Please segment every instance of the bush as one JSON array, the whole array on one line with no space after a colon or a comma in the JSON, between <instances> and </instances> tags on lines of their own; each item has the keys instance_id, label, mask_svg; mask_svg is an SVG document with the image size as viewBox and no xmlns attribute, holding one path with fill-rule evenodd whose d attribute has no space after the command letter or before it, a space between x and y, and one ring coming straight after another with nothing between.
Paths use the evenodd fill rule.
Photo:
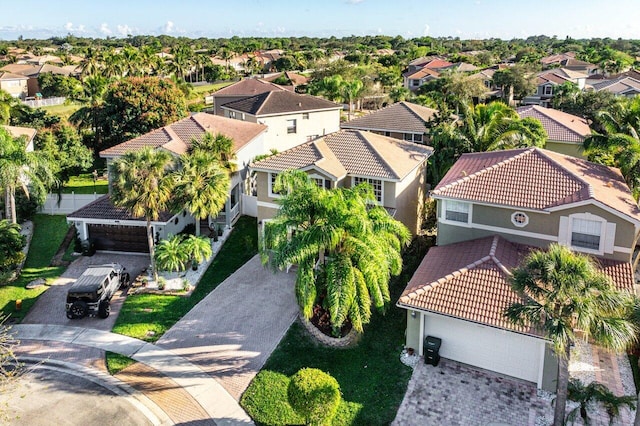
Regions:
<instances>
[{"instance_id":1,"label":"bush","mask_svg":"<svg viewBox=\"0 0 640 426\"><path fill-rule=\"evenodd\" d=\"M296 412L306 419L306 424L313 425L324 425L329 424L335 415L341 400L340 388L337 380L330 375L318 369L310 368L303 368L293 375L288 387L288 399L290 404Z\"/></svg>"}]
</instances>

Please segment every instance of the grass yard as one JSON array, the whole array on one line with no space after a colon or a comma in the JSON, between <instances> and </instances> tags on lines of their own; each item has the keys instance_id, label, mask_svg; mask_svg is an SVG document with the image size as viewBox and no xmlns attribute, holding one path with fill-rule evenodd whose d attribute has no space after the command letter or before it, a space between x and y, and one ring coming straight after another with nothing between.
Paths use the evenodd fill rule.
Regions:
<instances>
[{"instance_id":1,"label":"grass yard","mask_svg":"<svg viewBox=\"0 0 640 426\"><path fill-rule=\"evenodd\" d=\"M260 372L243 395L240 403L258 425L282 425L303 424L302 419L294 413L287 401L286 392L290 377L301 368L308 367L321 369L336 378L340 385L343 399L332 425L376 425L391 424L404 395L412 370L399 361L399 356L404 344L404 335L406 311L393 306L426 252L426 244L417 241L404 255L405 265L402 275L391 280L391 305L386 315L374 314L371 321L357 346L349 349L334 349L321 346L310 336L299 322L294 323Z\"/></svg>"},{"instance_id":2,"label":"grass yard","mask_svg":"<svg viewBox=\"0 0 640 426\"><path fill-rule=\"evenodd\" d=\"M230 85L236 82L234 81L230 82L224 82L202 85L194 86L192 87L193 93L198 95L202 94L211 93L216 91L222 88Z\"/></svg>"},{"instance_id":3,"label":"grass yard","mask_svg":"<svg viewBox=\"0 0 640 426\"><path fill-rule=\"evenodd\" d=\"M60 117L66 121L72 114L78 110L83 107L83 104L75 102L51 106L46 106L40 107L49 113Z\"/></svg>"},{"instance_id":4,"label":"grass yard","mask_svg":"<svg viewBox=\"0 0 640 426\"><path fill-rule=\"evenodd\" d=\"M106 351L106 366L109 374L114 375L116 374L130 365L134 364L136 361L126 356L114 352Z\"/></svg>"},{"instance_id":5,"label":"grass yard","mask_svg":"<svg viewBox=\"0 0 640 426\"><path fill-rule=\"evenodd\" d=\"M18 322L22 320L39 295L49 287L43 286L29 290L25 288L26 284L37 278L45 278L50 281L56 278L64 271L65 267L53 267L49 266L52 258L56 252L65 236L68 228L65 216L36 215L34 219L34 233L25 265L19 278L11 283L0 283L0 309L3 314L8 314ZM16 299L22 299L23 305L20 311L15 311L15 303Z\"/></svg>"},{"instance_id":6,"label":"grass yard","mask_svg":"<svg viewBox=\"0 0 640 426\"><path fill-rule=\"evenodd\" d=\"M71 177L68 183L64 187L62 193L69 194L73 192L76 194L94 194L92 193L104 194L108 193L108 180L101 177L94 182L92 173L86 173L78 176Z\"/></svg>"},{"instance_id":7,"label":"grass yard","mask_svg":"<svg viewBox=\"0 0 640 426\"><path fill-rule=\"evenodd\" d=\"M172 326L225 279L250 259L257 253L257 226L255 218L241 217L236 224L231 234L202 278L196 289L190 297L166 295L141 294L128 296L112 331L117 333L151 342L155 342Z\"/></svg>"}]
</instances>

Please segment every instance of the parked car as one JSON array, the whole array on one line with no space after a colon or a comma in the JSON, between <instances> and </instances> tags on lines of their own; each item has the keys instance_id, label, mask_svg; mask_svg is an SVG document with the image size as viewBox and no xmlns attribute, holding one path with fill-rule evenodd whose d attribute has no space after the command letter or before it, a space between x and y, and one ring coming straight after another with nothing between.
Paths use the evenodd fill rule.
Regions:
<instances>
[{"instance_id":1,"label":"parked car","mask_svg":"<svg viewBox=\"0 0 640 426\"><path fill-rule=\"evenodd\" d=\"M107 318L110 313L110 301L115 293L118 289L129 285L130 277L126 270L122 265L114 263L115 264L93 265L87 268L83 273L69 289L67 294L66 307L66 314L69 319L79 319L88 316L97 316L101 318Z\"/></svg>"}]
</instances>

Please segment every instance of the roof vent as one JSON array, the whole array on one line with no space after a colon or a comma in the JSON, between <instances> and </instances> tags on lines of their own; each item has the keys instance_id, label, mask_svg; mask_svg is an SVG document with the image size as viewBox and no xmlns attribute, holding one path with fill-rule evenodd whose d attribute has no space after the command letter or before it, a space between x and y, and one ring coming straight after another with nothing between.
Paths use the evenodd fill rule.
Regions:
<instances>
[{"instance_id":1,"label":"roof vent","mask_svg":"<svg viewBox=\"0 0 640 426\"><path fill-rule=\"evenodd\" d=\"M607 182L606 186L611 188L612 187L614 186L613 182L609 181L610 182Z\"/></svg>"},{"instance_id":2,"label":"roof vent","mask_svg":"<svg viewBox=\"0 0 640 426\"><path fill-rule=\"evenodd\" d=\"M461 172L462 176L466 176L465 177L467 176L467 172L464 170Z\"/></svg>"},{"instance_id":3,"label":"roof vent","mask_svg":"<svg viewBox=\"0 0 640 426\"><path fill-rule=\"evenodd\" d=\"M299 107L302 107L302 103L300 101L298 104Z\"/></svg>"}]
</instances>

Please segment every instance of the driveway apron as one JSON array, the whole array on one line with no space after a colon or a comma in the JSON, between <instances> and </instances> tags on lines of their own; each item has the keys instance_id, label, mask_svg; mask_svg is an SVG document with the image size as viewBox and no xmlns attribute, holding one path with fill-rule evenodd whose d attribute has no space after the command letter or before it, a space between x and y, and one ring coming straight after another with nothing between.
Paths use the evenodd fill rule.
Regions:
<instances>
[{"instance_id":1,"label":"driveway apron","mask_svg":"<svg viewBox=\"0 0 640 426\"><path fill-rule=\"evenodd\" d=\"M294 290L295 274L281 272L275 273L261 265L259 256L255 256L222 283L168 331L162 337L156 345L180 355L197 365L216 379L237 401L253 378L259 371L295 319L298 311Z\"/></svg>"}]
</instances>

